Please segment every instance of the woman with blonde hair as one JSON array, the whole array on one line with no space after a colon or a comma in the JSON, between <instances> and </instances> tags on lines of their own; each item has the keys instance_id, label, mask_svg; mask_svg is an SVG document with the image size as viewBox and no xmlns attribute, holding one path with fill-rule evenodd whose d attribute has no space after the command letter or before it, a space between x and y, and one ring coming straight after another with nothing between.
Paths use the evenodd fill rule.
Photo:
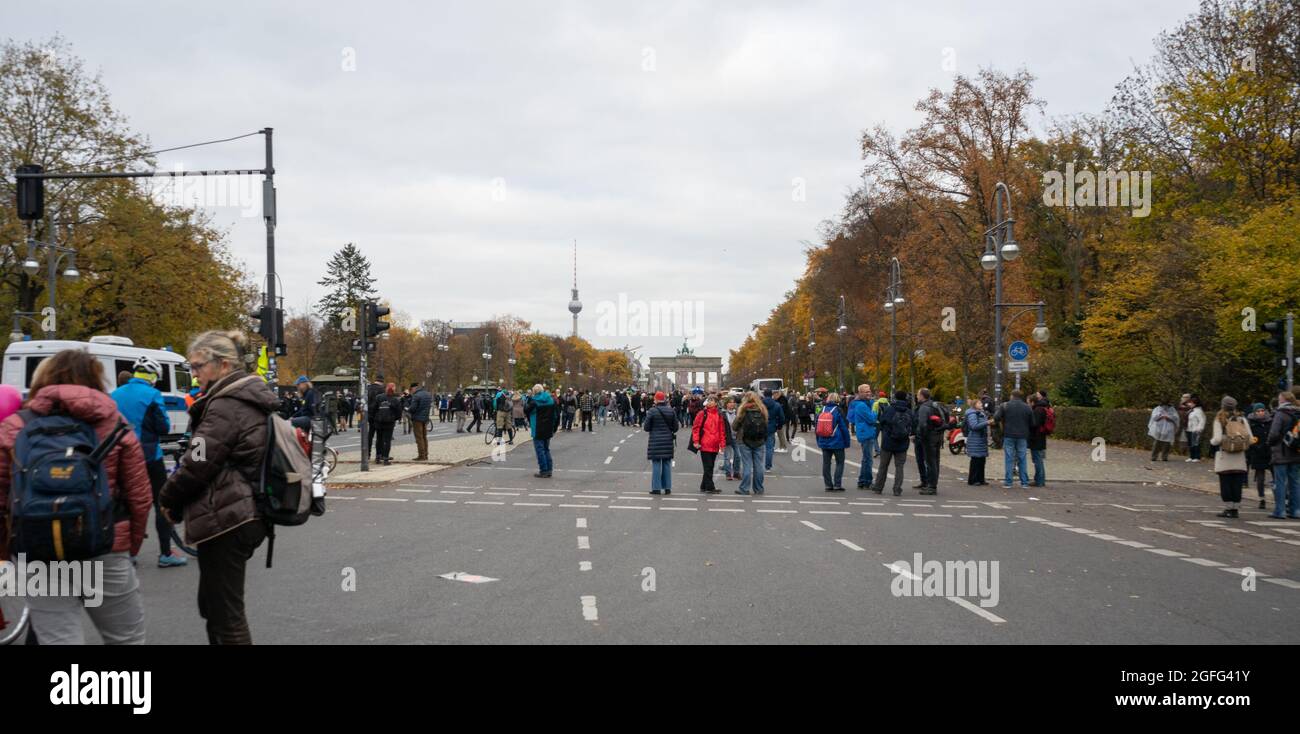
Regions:
<instances>
[{"instance_id":1,"label":"woman with blonde hair","mask_svg":"<svg viewBox=\"0 0 1300 734\"><path fill-rule=\"evenodd\" d=\"M191 450L183 454L178 467L160 491L159 503L172 523L183 518L187 543L197 547L199 569L198 600L200 616L205 619L210 644L252 644L244 603L246 563L267 536L267 525L260 515L254 498L267 448L268 416L278 407L278 398L262 377L245 372L246 337L240 332L208 331L197 336L190 344L186 355L194 378L203 390L190 409Z\"/></svg>"},{"instance_id":2,"label":"woman with blonde hair","mask_svg":"<svg viewBox=\"0 0 1300 734\"><path fill-rule=\"evenodd\" d=\"M768 412L758 393L748 390L743 398L732 427L735 433L736 449L740 459L742 470L741 484L735 493L743 495L764 493L763 476L767 435Z\"/></svg>"}]
</instances>

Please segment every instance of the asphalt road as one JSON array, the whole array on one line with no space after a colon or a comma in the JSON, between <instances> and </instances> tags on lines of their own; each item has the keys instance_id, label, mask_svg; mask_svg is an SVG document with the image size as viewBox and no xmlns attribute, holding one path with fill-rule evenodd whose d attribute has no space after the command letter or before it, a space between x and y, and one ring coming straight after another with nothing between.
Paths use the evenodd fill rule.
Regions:
<instances>
[{"instance_id":1,"label":"asphalt road","mask_svg":"<svg viewBox=\"0 0 1300 734\"><path fill-rule=\"evenodd\" d=\"M594 433L562 433L553 440L554 478L536 479L532 445L524 444L498 462L452 468L394 487L332 492L327 515L279 532L273 569L264 569L264 547L248 566L247 600L254 641L271 643L1300 643L1300 522L1273 521L1251 509L1236 521L1219 520L1217 497L1179 489L1109 484L1070 484L1031 490L965 486L966 458L945 456L938 497L917 497L910 457L903 497L854 489L857 467L847 467L844 493L824 493L818 453L778 454L763 497L736 497L734 483L719 477L720 496L699 494L700 460L679 446L672 496L650 497L644 433L610 424ZM140 556L150 643L203 643L207 640L194 602L198 567L161 570L153 566L157 548L151 538ZM933 586L931 595L897 596L904 585L889 565L919 553L927 560L981 562L991 585L996 561L996 605L981 606L978 590ZM440 577L456 571L492 578L480 584Z\"/></svg>"}]
</instances>

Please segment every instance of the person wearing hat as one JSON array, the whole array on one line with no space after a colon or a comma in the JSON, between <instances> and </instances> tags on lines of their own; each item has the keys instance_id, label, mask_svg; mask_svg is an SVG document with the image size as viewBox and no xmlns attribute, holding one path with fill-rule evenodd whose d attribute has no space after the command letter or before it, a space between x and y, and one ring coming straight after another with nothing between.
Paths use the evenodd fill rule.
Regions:
<instances>
[{"instance_id":1,"label":"person wearing hat","mask_svg":"<svg viewBox=\"0 0 1300 734\"><path fill-rule=\"evenodd\" d=\"M647 457L652 464L651 494L671 494L671 469L675 446L675 433L679 426L676 415L668 404L666 395L660 390L654 394L654 406L648 410L641 428L648 434L647 447Z\"/></svg>"},{"instance_id":2,"label":"person wearing hat","mask_svg":"<svg viewBox=\"0 0 1300 734\"><path fill-rule=\"evenodd\" d=\"M374 443L376 432L374 419L375 415L375 405L377 398L385 392L385 387L382 374L377 373L372 379L371 383L366 387L365 402L358 407L364 414L366 424L364 440L365 444L364 450L367 458L370 454Z\"/></svg>"},{"instance_id":3,"label":"person wearing hat","mask_svg":"<svg viewBox=\"0 0 1300 734\"><path fill-rule=\"evenodd\" d=\"M1214 456L1215 470L1219 477L1221 498L1225 504L1225 509L1216 516L1234 519L1238 518L1243 488L1248 475L1246 450L1218 450ZM1245 419L1237 409L1237 401L1228 395L1221 400L1221 409L1215 417L1212 430L1211 446L1221 447L1230 430L1230 426L1235 426L1238 432L1250 433L1250 429ZM1189 441L1189 446L1194 446L1196 438L1192 437ZM1193 405L1199 409L1199 401Z\"/></svg>"},{"instance_id":4,"label":"person wearing hat","mask_svg":"<svg viewBox=\"0 0 1300 734\"><path fill-rule=\"evenodd\" d=\"M428 430L433 402L432 396L419 382L410 384L411 399L408 408L414 433L414 437L417 448L416 461L426 461L428 457Z\"/></svg>"},{"instance_id":5,"label":"person wearing hat","mask_svg":"<svg viewBox=\"0 0 1300 734\"><path fill-rule=\"evenodd\" d=\"M1265 475L1272 473L1271 457L1267 441L1269 428L1273 417L1264 403L1257 402L1252 405L1247 419L1252 435L1252 442L1246 453L1247 467L1255 472L1254 478L1258 496L1258 509L1266 509L1265 492Z\"/></svg>"},{"instance_id":6,"label":"person wearing hat","mask_svg":"<svg viewBox=\"0 0 1300 734\"><path fill-rule=\"evenodd\" d=\"M310 430L312 420L316 414L319 398L318 394L307 376L303 375L297 378L295 385L301 400L301 404L292 416L290 421L293 426L305 430Z\"/></svg>"}]
</instances>

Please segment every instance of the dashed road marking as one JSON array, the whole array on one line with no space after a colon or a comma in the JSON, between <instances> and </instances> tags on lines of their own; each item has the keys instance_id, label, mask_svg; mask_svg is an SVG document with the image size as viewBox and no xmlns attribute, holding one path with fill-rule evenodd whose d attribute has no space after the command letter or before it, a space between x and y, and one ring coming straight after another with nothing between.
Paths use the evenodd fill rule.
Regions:
<instances>
[{"instance_id":1,"label":"dashed road marking","mask_svg":"<svg viewBox=\"0 0 1300 734\"><path fill-rule=\"evenodd\" d=\"M609 456L605 458L604 464L609 465L612 461L613 456Z\"/></svg>"},{"instance_id":2,"label":"dashed road marking","mask_svg":"<svg viewBox=\"0 0 1300 734\"><path fill-rule=\"evenodd\" d=\"M578 536L577 538L578 548L581 550L590 550L590 541L589 536Z\"/></svg>"},{"instance_id":3,"label":"dashed road marking","mask_svg":"<svg viewBox=\"0 0 1300 734\"><path fill-rule=\"evenodd\" d=\"M581 529L586 529L588 526L588 522L586 518L578 517L580 518L576 518L576 528Z\"/></svg>"},{"instance_id":4,"label":"dashed road marking","mask_svg":"<svg viewBox=\"0 0 1300 734\"><path fill-rule=\"evenodd\" d=\"M580 566L580 571L590 571L592 568L592 561L580 561L579 568Z\"/></svg>"},{"instance_id":5,"label":"dashed road marking","mask_svg":"<svg viewBox=\"0 0 1300 734\"><path fill-rule=\"evenodd\" d=\"M401 492L412 493L431 493L432 489L425 489L403 488L399 488L395 491Z\"/></svg>"},{"instance_id":6,"label":"dashed road marking","mask_svg":"<svg viewBox=\"0 0 1300 734\"><path fill-rule=\"evenodd\" d=\"M449 504L453 504L457 503L457 500L433 499L418 499L414 501L417 503L434 503Z\"/></svg>"},{"instance_id":7,"label":"dashed road marking","mask_svg":"<svg viewBox=\"0 0 1300 734\"><path fill-rule=\"evenodd\" d=\"M514 502L511 506L519 506L542 507L551 507L551 503L518 502Z\"/></svg>"},{"instance_id":8,"label":"dashed road marking","mask_svg":"<svg viewBox=\"0 0 1300 734\"><path fill-rule=\"evenodd\" d=\"M1183 558L1187 557L1187 554L1182 553L1175 551L1159 548L1146 548L1145 550L1154 554L1170 557Z\"/></svg>"},{"instance_id":9,"label":"dashed road marking","mask_svg":"<svg viewBox=\"0 0 1300 734\"><path fill-rule=\"evenodd\" d=\"M861 514L871 516L897 516L901 517L905 513L893 512L886 512L866 511L862 511Z\"/></svg>"},{"instance_id":10,"label":"dashed road marking","mask_svg":"<svg viewBox=\"0 0 1300 734\"><path fill-rule=\"evenodd\" d=\"M824 531L824 529L816 524L806 520L799 521L808 528L818 531Z\"/></svg>"},{"instance_id":11,"label":"dashed road marking","mask_svg":"<svg viewBox=\"0 0 1300 734\"><path fill-rule=\"evenodd\" d=\"M1223 567L1227 565L1219 562L1201 558L1185 557L1182 560L1199 565L1209 567Z\"/></svg>"},{"instance_id":12,"label":"dashed road marking","mask_svg":"<svg viewBox=\"0 0 1300 734\"><path fill-rule=\"evenodd\" d=\"M846 539L836 539L836 543L837 542L854 551L862 552L866 550Z\"/></svg>"},{"instance_id":13,"label":"dashed road marking","mask_svg":"<svg viewBox=\"0 0 1300 734\"><path fill-rule=\"evenodd\" d=\"M596 597L594 596L582 596L580 599L582 606L582 613L585 621L598 621L598 612L596 602Z\"/></svg>"},{"instance_id":14,"label":"dashed road marking","mask_svg":"<svg viewBox=\"0 0 1300 734\"><path fill-rule=\"evenodd\" d=\"M478 501L468 500L463 503L469 505L503 505L506 504L502 501Z\"/></svg>"},{"instance_id":15,"label":"dashed road marking","mask_svg":"<svg viewBox=\"0 0 1300 734\"><path fill-rule=\"evenodd\" d=\"M599 508L599 505L591 504L570 504L562 503L557 506L568 508Z\"/></svg>"},{"instance_id":16,"label":"dashed road marking","mask_svg":"<svg viewBox=\"0 0 1300 734\"><path fill-rule=\"evenodd\" d=\"M372 497L368 497L364 499L367 501L376 501L399 502L404 502L408 501L407 498L392 498Z\"/></svg>"},{"instance_id":17,"label":"dashed road marking","mask_svg":"<svg viewBox=\"0 0 1300 734\"><path fill-rule=\"evenodd\" d=\"M1147 531L1159 533L1170 536L1182 539L1195 539L1194 536L1187 535L1151 527L1139 526L1139 529Z\"/></svg>"}]
</instances>

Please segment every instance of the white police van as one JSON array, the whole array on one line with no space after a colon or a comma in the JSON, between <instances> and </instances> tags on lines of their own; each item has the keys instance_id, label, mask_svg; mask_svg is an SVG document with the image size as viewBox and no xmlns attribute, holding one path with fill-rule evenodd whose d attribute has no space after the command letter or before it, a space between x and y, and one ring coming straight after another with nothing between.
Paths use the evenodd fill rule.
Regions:
<instances>
[{"instance_id":1,"label":"white police van","mask_svg":"<svg viewBox=\"0 0 1300 734\"><path fill-rule=\"evenodd\" d=\"M191 386L191 377L185 357L171 351L136 347L129 338L116 336L94 336L87 342L60 340L36 340L11 342L5 351L1 381L18 389L26 400L34 372L42 361L60 351L68 349L84 349L99 360L103 369L105 379L104 390L110 393L117 387L116 380L119 371L131 372L136 359L141 356L147 356L159 363L163 372L154 386L161 391L171 425L171 433L163 437L164 451L177 443L188 428L189 419L185 397Z\"/></svg>"},{"instance_id":2,"label":"white police van","mask_svg":"<svg viewBox=\"0 0 1300 734\"><path fill-rule=\"evenodd\" d=\"M762 395L764 391L769 389L775 392L784 389L783 379L779 378L759 378L752 381L749 389Z\"/></svg>"}]
</instances>

